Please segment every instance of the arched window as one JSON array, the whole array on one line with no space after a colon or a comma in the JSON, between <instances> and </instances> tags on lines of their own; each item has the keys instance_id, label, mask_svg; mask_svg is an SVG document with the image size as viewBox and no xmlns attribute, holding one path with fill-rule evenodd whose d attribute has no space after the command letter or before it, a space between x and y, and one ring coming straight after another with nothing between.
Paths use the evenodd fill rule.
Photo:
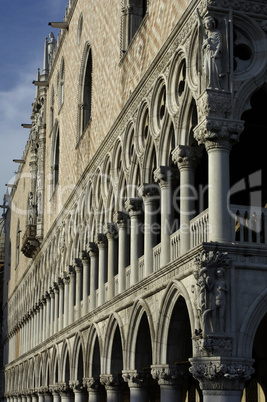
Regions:
<instances>
[{"instance_id":1,"label":"arched window","mask_svg":"<svg viewBox=\"0 0 267 402\"><path fill-rule=\"evenodd\" d=\"M59 179L59 151L60 143L59 128L57 125L55 132L54 138L53 139L51 157L51 163L52 183L52 192L54 191L58 183Z\"/></svg>"},{"instance_id":2,"label":"arched window","mask_svg":"<svg viewBox=\"0 0 267 402\"><path fill-rule=\"evenodd\" d=\"M64 59L62 59L61 64L58 82L58 92L59 110L62 106L64 101L64 80L65 70L64 63Z\"/></svg>"},{"instance_id":3,"label":"arched window","mask_svg":"<svg viewBox=\"0 0 267 402\"><path fill-rule=\"evenodd\" d=\"M91 119L92 109L92 71L93 67L92 54L90 43L86 43L83 54L79 82L79 99L78 120L78 124L77 143L88 125Z\"/></svg>"},{"instance_id":4,"label":"arched window","mask_svg":"<svg viewBox=\"0 0 267 402\"><path fill-rule=\"evenodd\" d=\"M131 41L138 29L146 14L148 10L148 0L123 0L122 3L121 31L121 51L122 55L126 52L129 45Z\"/></svg>"}]
</instances>

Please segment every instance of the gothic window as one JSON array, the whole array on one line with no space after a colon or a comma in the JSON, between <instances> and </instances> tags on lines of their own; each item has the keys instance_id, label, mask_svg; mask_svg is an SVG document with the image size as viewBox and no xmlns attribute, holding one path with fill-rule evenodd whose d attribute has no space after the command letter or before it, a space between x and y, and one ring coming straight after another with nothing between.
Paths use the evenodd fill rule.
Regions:
<instances>
[{"instance_id":1,"label":"gothic window","mask_svg":"<svg viewBox=\"0 0 267 402\"><path fill-rule=\"evenodd\" d=\"M80 102L79 100L78 119L78 129L77 142L87 127L91 119L92 109L92 68L93 70L92 53L91 48L89 43L87 43L84 50L83 55L81 70L79 82L79 96Z\"/></svg>"},{"instance_id":2,"label":"gothic window","mask_svg":"<svg viewBox=\"0 0 267 402\"><path fill-rule=\"evenodd\" d=\"M59 111L62 106L64 101L64 80L65 70L64 63L64 59L62 59L61 63L60 72L58 78L58 93Z\"/></svg>"},{"instance_id":3,"label":"gothic window","mask_svg":"<svg viewBox=\"0 0 267 402\"><path fill-rule=\"evenodd\" d=\"M53 141L51 159L52 159L51 162L52 184L52 191L54 191L58 183L59 177L59 152L60 140L59 133L59 129L57 126L55 133Z\"/></svg>"},{"instance_id":4,"label":"gothic window","mask_svg":"<svg viewBox=\"0 0 267 402\"><path fill-rule=\"evenodd\" d=\"M50 131L51 131L54 125L54 87L52 87L51 93L50 110Z\"/></svg>"},{"instance_id":5,"label":"gothic window","mask_svg":"<svg viewBox=\"0 0 267 402\"><path fill-rule=\"evenodd\" d=\"M129 45L131 41L148 11L148 0L122 0L121 28L121 51L122 55L126 52Z\"/></svg>"}]
</instances>

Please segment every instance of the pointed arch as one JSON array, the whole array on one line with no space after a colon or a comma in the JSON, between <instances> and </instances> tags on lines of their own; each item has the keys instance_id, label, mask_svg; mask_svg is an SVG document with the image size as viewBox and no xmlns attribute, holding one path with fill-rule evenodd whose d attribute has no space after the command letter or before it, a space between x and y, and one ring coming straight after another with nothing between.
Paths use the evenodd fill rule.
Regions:
<instances>
[{"instance_id":1,"label":"pointed arch","mask_svg":"<svg viewBox=\"0 0 267 402\"><path fill-rule=\"evenodd\" d=\"M105 341L103 347L103 356L105 356L103 363L103 372L107 374L112 374L115 372L119 372L123 369L124 365L125 338L122 321L120 317L117 313L113 313L109 318L106 331L105 337ZM116 343L115 348L117 349L114 353L114 345L115 341ZM121 362L118 362L118 358L121 358ZM121 363L120 371L118 368Z\"/></svg>"}]
</instances>

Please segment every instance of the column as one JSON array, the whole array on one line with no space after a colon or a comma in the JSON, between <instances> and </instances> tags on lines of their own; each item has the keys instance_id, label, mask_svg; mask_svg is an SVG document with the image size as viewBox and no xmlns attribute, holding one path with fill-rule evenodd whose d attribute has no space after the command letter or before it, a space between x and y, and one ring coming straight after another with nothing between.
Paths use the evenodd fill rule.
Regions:
<instances>
[{"instance_id":1,"label":"column","mask_svg":"<svg viewBox=\"0 0 267 402\"><path fill-rule=\"evenodd\" d=\"M31 395L29 394L27 394L26 399L27 402L31 402L32 400Z\"/></svg>"},{"instance_id":2,"label":"column","mask_svg":"<svg viewBox=\"0 0 267 402\"><path fill-rule=\"evenodd\" d=\"M44 402L44 394L42 392L38 392L38 402Z\"/></svg>"},{"instance_id":3,"label":"column","mask_svg":"<svg viewBox=\"0 0 267 402\"><path fill-rule=\"evenodd\" d=\"M105 301L105 288L106 276L107 254L107 240L106 236L102 233L98 233L96 236L95 241L98 247L99 252L98 267L98 306L102 305Z\"/></svg>"},{"instance_id":4,"label":"column","mask_svg":"<svg viewBox=\"0 0 267 402\"><path fill-rule=\"evenodd\" d=\"M58 318L59 308L59 292L58 285L55 281L54 283L54 287L53 288L55 297L54 312L54 324L53 329L55 335L58 331L58 324L59 316Z\"/></svg>"},{"instance_id":5,"label":"column","mask_svg":"<svg viewBox=\"0 0 267 402\"><path fill-rule=\"evenodd\" d=\"M54 333L54 329L55 313L55 294L53 288L50 288L50 296L51 302L50 319L50 329L49 334L51 337Z\"/></svg>"},{"instance_id":6,"label":"column","mask_svg":"<svg viewBox=\"0 0 267 402\"><path fill-rule=\"evenodd\" d=\"M69 287L69 294L68 313L68 323L70 324L74 322L74 313L75 295L75 272L73 268L71 267L70 266L69 271L70 284Z\"/></svg>"},{"instance_id":7,"label":"column","mask_svg":"<svg viewBox=\"0 0 267 402\"><path fill-rule=\"evenodd\" d=\"M82 254L83 274L83 315L87 314L89 311L88 305L89 285L89 256L87 252L83 250ZM90 304L91 302L91 295L90 297Z\"/></svg>"},{"instance_id":8,"label":"column","mask_svg":"<svg viewBox=\"0 0 267 402\"><path fill-rule=\"evenodd\" d=\"M74 401L77 402L87 402L88 398L87 391L83 388L82 381L78 380L74 381L70 381L69 384L70 388L73 390L74 396Z\"/></svg>"},{"instance_id":9,"label":"column","mask_svg":"<svg viewBox=\"0 0 267 402\"><path fill-rule=\"evenodd\" d=\"M188 372L188 366L183 366L185 367L174 365L170 365L167 364L163 365L152 365L151 370L152 378L158 381L160 388L160 402L180 402L183 400L181 390L182 392L182 386L184 381L186 380L186 376Z\"/></svg>"},{"instance_id":10,"label":"column","mask_svg":"<svg viewBox=\"0 0 267 402\"><path fill-rule=\"evenodd\" d=\"M200 357L188 359L192 365L189 370L192 374L194 378L198 380L203 394L203 402L240 402L245 382L249 380L254 372L255 371L252 366L254 360L247 359L219 357Z\"/></svg>"},{"instance_id":11,"label":"column","mask_svg":"<svg viewBox=\"0 0 267 402\"><path fill-rule=\"evenodd\" d=\"M49 392L45 392L44 395L44 402L52 402L53 398L51 393Z\"/></svg>"},{"instance_id":12,"label":"column","mask_svg":"<svg viewBox=\"0 0 267 402\"><path fill-rule=\"evenodd\" d=\"M58 329L59 331L63 329L63 320L64 298L64 284L61 278L58 278L59 297L59 312L58 325Z\"/></svg>"},{"instance_id":13,"label":"column","mask_svg":"<svg viewBox=\"0 0 267 402\"><path fill-rule=\"evenodd\" d=\"M161 221L161 245L160 264L161 268L170 262L170 235L172 232L172 209L173 205L172 194L172 183L176 175L177 178L178 171L171 168L167 166L161 166L155 170L154 174L154 178L155 182L159 184L161 191L160 205Z\"/></svg>"},{"instance_id":14,"label":"column","mask_svg":"<svg viewBox=\"0 0 267 402\"><path fill-rule=\"evenodd\" d=\"M144 206L144 277L149 276L153 271L153 248L156 244L157 234L160 229L157 224L157 205L159 196L158 187L157 185L149 184L145 184L140 187L140 192L143 198Z\"/></svg>"},{"instance_id":15,"label":"column","mask_svg":"<svg viewBox=\"0 0 267 402\"><path fill-rule=\"evenodd\" d=\"M22 394L21 398L22 402L27 402L27 399L25 394ZM43 402L42 400L41 402Z\"/></svg>"},{"instance_id":16,"label":"column","mask_svg":"<svg viewBox=\"0 0 267 402\"><path fill-rule=\"evenodd\" d=\"M103 386L105 387L106 391L107 398L106 401L109 402L119 402L123 401L124 382L121 375L115 375L110 374L106 375L101 375L100 381Z\"/></svg>"},{"instance_id":17,"label":"column","mask_svg":"<svg viewBox=\"0 0 267 402\"><path fill-rule=\"evenodd\" d=\"M69 390L65 390L67 391L60 391L61 402L73 402L74 400L74 394Z\"/></svg>"},{"instance_id":18,"label":"column","mask_svg":"<svg viewBox=\"0 0 267 402\"><path fill-rule=\"evenodd\" d=\"M127 222L127 218L126 214L121 211L117 211L114 215L114 220L118 227L118 293L124 292L126 283L125 269L128 264L128 249L129 245L128 242L127 229L128 227Z\"/></svg>"},{"instance_id":19,"label":"column","mask_svg":"<svg viewBox=\"0 0 267 402\"><path fill-rule=\"evenodd\" d=\"M117 243L116 245L118 234L117 229L114 223L107 223L104 227L104 232L107 238L108 242L108 300L112 299L113 298L115 293L114 284L114 279L116 270L117 262L118 264L117 251Z\"/></svg>"},{"instance_id":20,"label":"column","mask_svg":"<svg viewBox=\"0 0 267 402\"><path fill-rule=\"evenodd\" d=\"M181 255L190 250L190 221L196 215L195 206L195 202L198 196L195 187L195 169L200 159L202 149L198 147L183 146L179 145L172 153L173 160L178 166L180 173L180 204L179 208L180 212L180 237L181 241L180 250Z\"/></svg>"},{"instance_id":21,"label":"column","mask_svg":"<svg viewBox=\"0 0 267 402\"><path fill-rule=\"evenodd\" d=\"M50 330L51 314L51 303L50 296L49 292L46 292L46 325L46 332L45 339L49 338L50 334Z\"/></svg>"},{"instance_id":22,"label":"column","mask_svg":"<svg viewBox=\"0 0 267 402\"><path fill-rule=\"evenodd\" d=\"M143 244L141 244L142 237L141 236L140 218L142 215L142 198L131 198L126 201L125 205L126 209L129 214L130 218L130 261L131 269L130 284L131 286L138 282L138 272L139 268L138 261L139 257L143 254Z\"/></svg>"},{"instance_id":23,"label":"column","mask_svg":"<svg viewBox=\"0 0 267 402\"><path fill-rule=\"evenodd\" d=\"M75 259L75 263L74 267L76 275L76 302L75 300L76 308L76 319L79 319L81 316L81 301L82 283L82 265L80 260L79 259Z\"/></svg>"},{"instance_id":24,"label":"column","mask_svg":"<svg viewBox=\"0 0 267 402\"><path fill-rule=\"evenodd\" d=\"M40 308L39 303L36 303L36 322L35 339L34 341L35 347L38 343L39 330L40 314ZM24 334L23 333L23 338L24 338ZM24 341L23 339L23 344L24 342Z\"/></svg>"},{"instance_id":25,"label":"column","mask_svg":"<svg viewBox=\"0 0 267 402\"><path fill-rule=\"evenodd\" d=\"M38 339L39 337L39 343L43 342L42 341L43 327L43 307L44 307L41 299L39 302L40 315L39 316L39 326L38 324L39 330L39 334Z\"/></svg>"},{"instance_id":26,"label":"column","mask_svg":"<svg viewBox=\"0 0 267 402\"><path fill-rule=\"evenodd\" d=\"M98 380L94 378L84 378L83 380L83 384L86 389L87 389L89 396L89 401L92 402L103 402L104 393L104 389L99 380Z\"/></svg>"},{"instance_id":27,"label":"column","mask_svg":"<svg viewBox=\"0 0 267 402\"><path fill-rule=\"evenodd\" d=\"M59 394L59 386L57 385L53 385L49 387L51 388L50 389L52 393L53 402L61 402L61 398Z\"/></svg>"},{"instance_id":28,"label":"column","mask_svg":"<svg viewBox=\"0 0 267 402\"><path fill-rule=\"evenodd\" d=\"M64 272L63 283L64 281L64 319L63 324L64 328L68 326L68 315L69 297L69 289L70 277L69 277L67 272Z\"/></svg>"},{"instance_id":29,"label":"column","mask_svg":"<svg viewBox=\"0 0 267 402\"><path fill-rule=\"evenodd\" d=\"M37 394L33 392L32 395L32 402L38 402L38 395Z\"/></svg>"},{"instance_id":30,"label":"column","mask_svg":"<svg viewBox=\"0 0 267 402\"><path fill-rule=\"evenodd\" d=\"M98 258L98 249L95 243L91 242L89 244L88 252L89 250L90 262L90 311L93 311L96 307L96 299L97 279Z\"/></svg>"},{"instance_id":31,"label":"column","mask_svg":"<svg viewBox=\"0 0 267 402\"><path fill-rule=\"evenodd\" d=\"M47 324L46 319L47 317L46 300L44 296L42 297L43 311L43 320L41 328L42 330L42 341L44 341L46 337L45 334L46 336L46 326Z\"/></svg>"},{"instance_id":32,"label":"column","mask_svg":"<svg viewBox=\"0 0 267 402\"><path fill-rule=\"evenodd\" d=\"M130 391L130 401L133 402L147 402L148 400L148 391L149 379L147 375L147 373L143 373L139 372L136 370L128 370L122 372L122 375L125 382L128 382L128 384Z\"/></svg>"}]
</instances>

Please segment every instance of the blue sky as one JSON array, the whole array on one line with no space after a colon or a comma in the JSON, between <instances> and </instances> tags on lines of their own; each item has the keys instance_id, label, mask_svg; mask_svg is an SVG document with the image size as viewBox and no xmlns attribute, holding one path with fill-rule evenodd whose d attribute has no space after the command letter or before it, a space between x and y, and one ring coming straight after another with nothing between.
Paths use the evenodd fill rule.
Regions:
<instances>
[{"instance_id":1,"label":"blue sky","mask_svg":"<svg viewBox=\"0 0 267 402\"><path fill-rule=\"evenodd\" d=\"M59 31L48 26L49 21L62 21L69 0L0 0L1 11L0 16L0 203L2 204L4 194L6 190L5 184L11 181L18 166L12 159L21 159L30 130L21 128L21 123L30 123L31 107L35 94L35 88L32 82L35 78L38 66L42 70L44 39L53 30L56 39Z\"/></svg>"}]
</instances>

